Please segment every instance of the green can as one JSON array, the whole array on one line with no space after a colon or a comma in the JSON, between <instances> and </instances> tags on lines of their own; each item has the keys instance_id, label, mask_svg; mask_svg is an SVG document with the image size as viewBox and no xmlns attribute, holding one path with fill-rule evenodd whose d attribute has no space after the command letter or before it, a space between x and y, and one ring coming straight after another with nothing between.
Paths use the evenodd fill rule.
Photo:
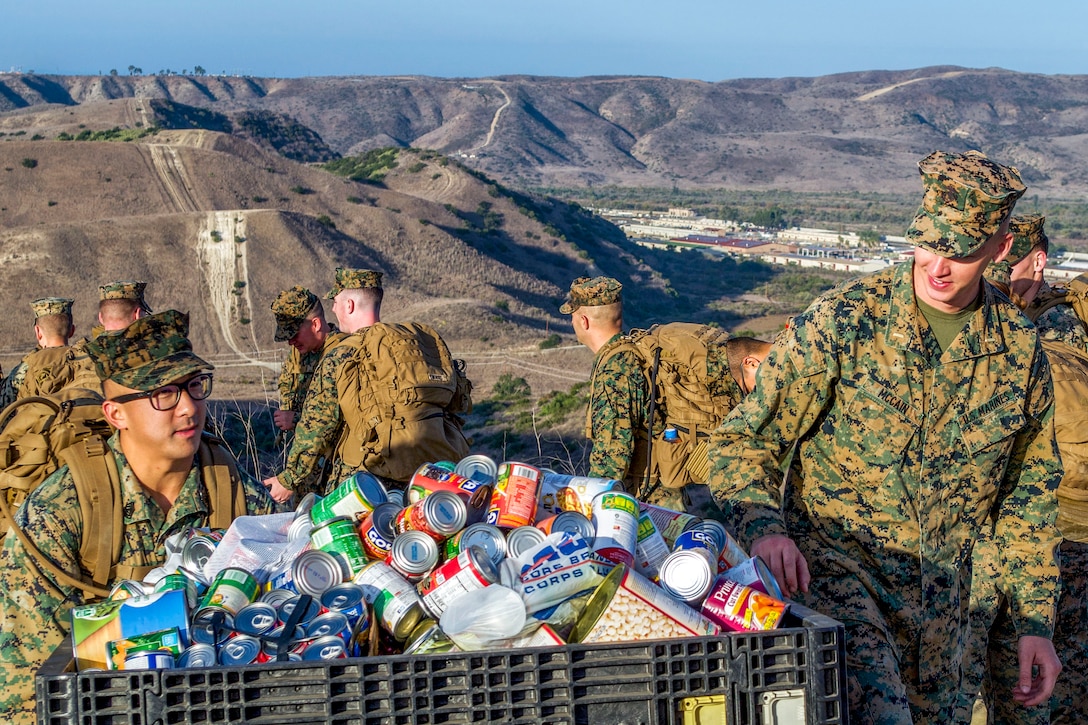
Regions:
<instances>
[{"instance_id":1,"label":"green can","mask_svg":"<svg viewBox=\"0 0 1088 725\"><path fill-rule=\"evenodd\" d=\"M316 503L310 511L311 520L316 525L336 517L363 518L379 505L387 501L387 493L383 484L374 476L364 471L360 471L349 477L322 499Z\"/></svg>"},{"instance_id":2,"label":"green can","mask_svg":"<svg viewBox=\"0 0 1088 725\"><path fill-rule=\"evenodd\" d=\"M242 608L256 599L259 587L257 580L251 573L239 568L229 567L220 571L211 583L202 600L198 612L208 609L222 609L229 613L232 619Z\"/></svg>"},{"instance_id":3,"label":"green can","mask_svg":"<svg viewBox=\"0 0 1088 725\"><path fill-rule=\"evenodd\" d=\"M345 579L350 579L363 570L368 562L365 550L353 519L346 516L339 516L318 524L310 533L310 542L312 547L332 555L338 559L345 571Z\"/></svg>"},{"instance_id":4,"label":"green can","mask_svg":"<svg viewBox=\"0 0 1088 725\"><path fill-rule=\"evenodd\" d=\"M180 590L185 592L186 600L190 610L194 609L197 603L197 592L196 583L184 574L178 572L166 575L154 585L154 592L162 592L176 590Z\"/></svg>"}]
</instances>

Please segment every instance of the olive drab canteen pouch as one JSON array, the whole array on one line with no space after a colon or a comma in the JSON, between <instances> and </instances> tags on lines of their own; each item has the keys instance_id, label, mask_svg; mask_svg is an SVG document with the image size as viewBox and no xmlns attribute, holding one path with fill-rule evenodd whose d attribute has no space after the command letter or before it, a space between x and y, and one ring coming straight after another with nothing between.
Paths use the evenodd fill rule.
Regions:
<instances>
[{"instance_id":1,"label":"olive drab canteen pouch","mask_svg":"<svg viewBox=\"0 0 1088 725\"><path fill-rule=\"evenodd\" d=\"M647 440L645 433L636 440L637 451L633 461L650 459L648 478L644 469L639 483L645 496L658 485L677 489L691 483L704 483L710 474L707 444L710 433L719 426L732 406L727 397L712 395L707 360L710 351L725 347L730 333L704 324L677 322L653 326L647 330L633 330L617 342L612 350L633 349L638 355L646 378L652 387L651 406L647 416L652 434ZM662 435L668 427L676 430L676 440L666 440ZM613 352L605 351L600 360ZM590 429L590 421L587 417L587 433ZM719 354L725 359L723 348Z\"/></svg>"},{"instance_id":2,"label":"olive drab canteen pouch","mask_svg":"<svg viewBox=\"0 0 1088 725\"><path fill-rule=\"evenodd\" d=\"M51 574L58 583L80 589L87 599L108 596L110 584L122 579L141 580L162 561L121 561L124 538L124 513L121 504L121 483L115 458L104 437L94 436L78 441L60 454L61 463L68 465L77 493L83 524L79 561L85 577L76 579L56 566L17 528L11 528L37 565ZM207 525L212 528L227 529L233 520L246 512L245 493L235 459L216 437L204 433L196 456L208 496L209 513Z\"/></svg>"},{"instance_id":3,"label":"olive drab canteen pouch","mask_svg":"<svg viewBox=\"0 0 1088 725\"><path fill-rule=\"evenodd\" d=\"M60 454L76 443L92 436L108 436L112 431L102 412L102 396L94 390L70 387L53 396L40 396L20 398L5 408L0 415L0 494L11 511L15 510L29 494L60 466ZM0 542L6 533L10 520L0 516Z\"/></svg>"},{"instance_id":4,"label":"olive drab canteen pouch","mask_svg":"<svg viewBox=\"0 0 1088 725\"><path fill-rule=\"evenodd\" d=\"M339 402L345 424L335 455L353 469L364 469L376 475L396 481L408 481L422 463L444 460L458 460L469 454L469 445L462 432L463 421L457 415L471 411L471 383L465 375L463 361L453 359L445 343L432 327L420 323L376 323L341 343L357 346L357 352L342 365L337 375Z\"/></svg>"},{"instance_id":5,"label":"olive drab canteen pouch","mask_svg":"<svg viewBox=\"0 0 1088 725\"><path fill-rule=\"evenodd\" d=\"M1034 322L1046 311L1059 304L1067 304L1072 308L1084 328L1088 332L1088 273L1084 273L1069 281L1066 285L1053 287L1049 291L1038 296L1028 308L1024 310L1030 319Z\"/></svg>"},{"instance_id":6,"label":"olive drab canteen pouch","mask_svg":"<svg viewBox=\"0 0 1088 725\"><path fill-rule=\"evenodd\" d=\"M1058 529L1067 540L1088 543L1088 353L1062 342L1045 340L1042 344L1049 360L1054 388L1054 415L1055 433L1064 471L1063 477L1058 489Z\"/></svg>"}]
</instances>

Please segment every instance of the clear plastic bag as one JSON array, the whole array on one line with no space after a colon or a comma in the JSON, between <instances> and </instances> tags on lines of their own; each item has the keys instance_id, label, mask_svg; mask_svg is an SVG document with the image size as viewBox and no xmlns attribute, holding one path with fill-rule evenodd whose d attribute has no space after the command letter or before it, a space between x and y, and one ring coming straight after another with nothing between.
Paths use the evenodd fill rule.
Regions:
<instances>
[{"instance_id":1,"label":"clear plastic bag","mask_svg":"<svg viewBox=\"0 0 1088 725\"><path fill-rule=\"evenodd\" d=\"M455 600L442 614L439 623L440 629L463 651L473 651L491 648L501 641L519 635L526 623L526 609L521 597L511 589L496 584L466 594Z\"/></svg>"}]
</instances>

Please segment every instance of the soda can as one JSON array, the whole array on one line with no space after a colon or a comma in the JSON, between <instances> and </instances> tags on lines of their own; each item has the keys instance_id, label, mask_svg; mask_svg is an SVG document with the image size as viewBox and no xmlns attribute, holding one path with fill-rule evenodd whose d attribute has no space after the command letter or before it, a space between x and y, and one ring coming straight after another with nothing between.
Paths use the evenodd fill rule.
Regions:
<instances>
[{"instance_id":1,"label":"soda can","mask_svg":"<svg viewBox=\"0 0 1088 725\"><path fill-rule=\"evenodd\" d=\"M704 519L696 527L713 536L717 545L718 554L717 565L719 573L739 564L749 558L747 554L722 523L714 519Z\"/></svg>"},{"instance_id":2,"label":"soda can","mask_svg":"<svg viewBox=\"0 0 1088 725\"><path fill-rule=\"evenodd\" d=\"M662 562L659 572L659 586L672 597L697 609L710 590L716 574L716 567L702 551L681 549L673 552Z\"/></svg>"},{"instance_id":3,"label":"soda can","mask_svg":"<svg viewBox=\"0 0 1088 725\"><path fill-rule=\"evenodd\" d=\"M601 493L624 490L622 482L613 479L566 475L547 470L542 476L538 493L536 520L540 520L563 511L578 511L588 518L592 517L592 500Z\"/></svg>"},{"instance_id":4,"label":"soda can","mask_svg":"<svg viewBox=\"0 0 1088 725\"><path fill-rule=\"evenodd\" d=\"M201 668L214 667L217 663L217 659L214 645L202 643L193 643L182 652L176 659L176 666L179 668Z\"/></svg>"},{"instance_id":5,"label":"soda can","mask_svg":"<svg viewBox=\"0 0 1088 725\"><path fill-rule=\"evenodd\" d=\"M437 542L427 534L421 531L406 531L395 539L387 562L399 573L410 582L418 582L437 565L439 560Z\"/></svg>"},{"instance_id":6,"label":"soda can","mask_svg":"<svg viewBox=\"0 0 1088 725\"><path fill-rule=\"evenodd\" d=\"M339 516L347 516L353 520L374 510L376 506L387 501L387 492L380 480L368 472L361 471L351 475L322 499L314 504L310 511L310 517L315 525Z\"/></svg>"},{"instance_id":7,"label":"soda can","mask_svg":"<svg viewBox=\"0 0 1088 725\"><path fill-rule=\"evenodd\" d=\"M501 530L492 525L483 522L470 525L446 541L445 554L447 559L454 559L462 552L473 546L484 550L493 564L498 567L507 555L507 542Z\"/></svg>"},{"instance_id":8,"label":"soda can","mask_svg":"<svg viewBox=\"0 0 1088 725\"><path fill-rule=\"evenodd\" d=\"M376 507L373 511L360 521L358 529L360 538L367 556L371 560L384 560L390 552L396 534L394 524L397 515L401 509L396 504L387 502Z\"/></svg>"},{"instance_id":9,"label":"soda can","mask_svg":"<svg viewBox=\"0 0 1088 725\"><path fill-rule=\"evenodd\" d=\"M506 539L506 543L508 554L511 558L516 558L525 552L533 548L543 542L546 536L543 531L533 526L522 526L510 530L507 534Z\"/></svg>"},{"instance_id":10,"label":"soda can","mask_svg":"<svg viewBox=\"0 0 1088 725\"><path fill-rule=\"evenodd\" d=\"M193 615L189 633L191 642L212 645L217 645L225 641L232 633L234 622L233 616L229 612L217 607L209 607L198 611Z\"/></svg>"},{"instance_id":11,"label":"soda can","mask_svg":"<svg viewBox=\"0 0 1088 725\"><path fill-rule=\"evenodd\" d=\"M346 574L345 578L350 578L363 569L368 560L353 519L346 517L335 517L316 525L310 535L311 547L331 554L339 560Z\"/></svg>"},{"instance_id":12,"label":"soda can","mask_svg":"<svg viewBox=\"0 0 1088 725\"><path fill-rule=\"evenodd\" d=\"M497 479L498 467L494 460L484 454L475 454L464 457L460 460L454 470L455 473L467 479L473 480L486 485L493 485Z\"/></svg>"},{"instance_id":13,"label":"soda can","mask_svg":"<svg viewBox=\"0 0 1088 725\"><path fill-rule=\"evenodd\" d=\"M635 569L641 574L652 581L658 581L661 565L671 552L664 539L658 531L653 521L646 512L640 512L638 523L638 528L635 561Z\"/></svg>"},{"instance_id":14,"label":"soda can","mask_svg":"<svg viewBox=\"0 0 1088 725\"><path fill-rule=\"evenodd\" d=\"M256 600L259 586L253 575L242 569L234 567L229 567L220 571L213 580L200 603L200 609L213 608L219 608L224 610L234 617L243 607Z\"/></svg>"},{"instance_id":15,"label":"soda can","mask_svg":"<svg viewBox=\"0 0 1088 725\"><path fill-rule=\"evenodd\" d=\"M416 590L405 578L386 563L378 561L372 563L355 577L355 583L361 585L366 601L373 606L375 619L398 641L403 641L411 632L423 614L422 603Z\"/></svg>"},{"instance_id":16,"label":"soda can","mask_svg":"<svg viewBox=\"0 0 1088 725\"><path fill-rule=\"evenodd\" d=\"M241 633L255 636L265 634L273 629L277 624L279 615L275 607L267 602L257 601L242 608L234 618L234 629Z\"/></svg>"},{"instance_id":17,"label":"soda can","mask_svg":"<svg viewBox=\"0 0 1088 725\"><path fill-rule=\"evenodd\" d=\"M498 571L484 550L474 547L470 547L455 558L447 561L434 570L418 588L425 608L436 620L455 601L465 595L496 583L500 577Z\"/></svg>"},{"instance_id":18,"label":"soda can","mask_svg":"<svg viewBox=\"0 0 1088 725\"><path fill-rule=\"evenodd\" d=\"M184 543L181 553L181 565L190 571L203 572L204 567L218 544L217 540L206 534L195 534Z\"/></svg>"},{"instance_id":19,"label":"soda can","mask_svg":"<svg viewBox=\"0 0 1088 725\"><path fill-rule=\"evenodd\" d=\"M354 628L361 618L367 618L367 608L362 589L356 584L348 582L334 587L325 592L321 598L321 605L331 612L338 612L344 614L347 618L349 625Z\"/></svg>"},{"instance_id":20,"label":"soda can","mask_svg":"<svg viewBox=\"0 0 1088 725\"><path fill-rule=\"evenodd\" d=\"M696 526L700 523L701 519L693 515L676 511L644 502L639 502L639 509L649 515L655 526L671 550L677 537L683 532Z\"/></svg>"},{"instance_id":21,"label":"soda can","mask_svg":"<svg viewBox=\"0 0 1088 725\"><path fill-rule=\"evenodd\" d=\"M505 528L532 525L536 521L538 488L543 474L540 470L526 464L514 462L504 462L498 466L496 481L486 522Z\"/></svg>"},{"instance_id":22,"label":"soda can","mask_svg":"<svg viewBox=\"0 0 1088 725\"><path fill-rule=\"evenodd\" d=\"M351 627L347 618L343 613L330 611L319 615L309 622L305 627L306 637L312 639L333 635L339 637L346 643L350 642L351 634Z\"/></svg>"},{"instance_id":23,"label":"soda can","mask_svg":"<svg viewBox=\"0 0 1088 725\"><path fill-rule=\"evenodd\" d=\"M165 650L150 650L137 652L130 654L125 657L123 670L131 670L172 669L175 667L175 658L172 652Z\"/></svg>"},{"instance_id":24,"label":"soda can","mask_svg":"<svg viewBox=\"0 0 1088 725\"><path fill-rule=\"evenodd\" d=\"M672 548L673 552L684 550L695 551L706 557L716 575L719 552L713 537L702 529L696 527L683 532L676 540Z\"/></svg>"},{"instance_id":25,"label":"soda can","mask_svg":"<svg viewBox=\"0 0 1088 725\"><path fill-rule=\"evenodd\" d=\"M441 468L435 464L425 463L413 475L408 484L406 492L409 504L413 504L438 491L444 491L459 494L471 494L484 483L474 480L450 470Z\"/></svg>"},{"instance_id":26,"label":"soda can","mask_svg":"<svg viewBox=\"0 0 1088 725\"><path fill-rule=\"evenodd\" d=\"M334 635L324 636L312 641L306 648L302 655L303 661L312 661L329 660L347 657L347 648L343 639Z\"/></svg>"},{"instance_id":27,"label":"soda can","mask_svg":"<svg viewBox=\"0 0 1088 725\"><path fill-rule=\"evenodd\" d=\"M467 518L467 505L458 495L448 491L436 491L399 512L395 520L395 529L398 535L410 531L424 532L438 542L442 542L466 526Z\"/></svg>"},{"instance_id":28,"label":"soda can","mask_svg":"<svg viewBox=\"0 0 1088 725\"><path fill-rule=\"evenodd\" d=\"M596 557L606 562L617 564L621 563L631 565L634 561L637 539L639 509L638 503L634 497L626 493L612 491L599 494L594 498L592 503L595 532L593 550Z\"/></svg>"},{"instance_id":29,"label":"soda can","mask_svg":"<svg viewBox=\"0 0 1088 725\"><path fill-rule=\"evenodd\" d=\"M220 664L226 666L244 665L254 663L261 650L261 643L256 637L246 634L236 634L220 646L218 659Z\"/></svg>"},{"instance_id":30,"label":"soda can","mask_svg":"<svg viewBox=\"0 0 1088 725\"><path fill-rule=\"evenodd\" d=\"M592 523L581 511L565 510L537 522L536 527L547 535L556 532L566 532L578 534L588 543L592 543L594 536L594 528Z\"/></svg>"},{"instance_id":31,"label":"soda can","mask_svg":"<svg viewBox=\"0 0 1088 725\"><path fill-rule=\"evenodd\" d=\"M363 656L369 653L370 636L371 636L369 613L364 606L364 613L355 624L351 631L351 637L348 648L349 652L349 656Z\"/></svg>"},{"instance_id":32,"label":"soda can","mask_svg":"<svg viewBox=\"0 0 1088 725\"><path fill-rule=\"evenodd\" d=\"M303 552L296 557L291 568L291 583L294 589L300 594L308 594L314 597L319 597L330 588L344 581L345 577L344 564L330 553L320 550L310 549Z\"/></svg>"},{"instance_id":33,"label":"soda can","mask_svg":"<svg viewBox=\"0 0 1088 725\"><path fill-rule=\"evenodd\" d=\"M315 598L310 598L309 602L301 612L295 622L296 626L302 627L304 631L307 624L323 612L323 608L319 600ZM287 600L283 603L278 610L279 622L284 625L288 624L294 616L296 609L303 605L302 595Z\"/></svg>"},{"instance_id":34,"label":"soda can","mask_svg":"<svg viewBox=\"0 0 1088 725\"><path fill-rule=\"evenodd\" d=\"M174 590L184 591L187 604L190 610L196 609L197 603L197 592L195 582L184 574L180 573L172 573L165 576L156 583L153 590L155 592L162 592Z\"/></svg>"}]
</instances>

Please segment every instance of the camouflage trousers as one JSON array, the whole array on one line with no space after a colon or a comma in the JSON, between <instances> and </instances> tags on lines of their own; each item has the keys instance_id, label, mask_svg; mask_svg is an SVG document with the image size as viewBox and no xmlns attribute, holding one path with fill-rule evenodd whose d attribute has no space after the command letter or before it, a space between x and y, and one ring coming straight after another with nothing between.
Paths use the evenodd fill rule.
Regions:
<instances>
[{"instance_id":1,"label":"camouflage trousers","mask_svg":"<svg viewBox=\"0 0 1088 725\"><path fill-rule=\"evenodd\" d=\"M1058 616L1054 639L1055 648L1063 667L1058 679L1051 701L1051 722L1055 725L1076 725L1088 723L1088 543L1064 541L1059 548L1059 561L1063 585L1058 607Z\"/></svg>"},{"instance_id":2,"label":"camouflage trousers","mask_svg":"<svg viewBox=\"0 0 1088 725\"><path fill-rule=\"evenodd\" d=\"M655 488L645 502L675 511L684 512L705 519L714 519L726 524L728 530L732 533L732 524L728 521L713 497L708 486L704 484L691 483L681 488L668 488L661 485Z\"/></svg>"}]
</instances>

